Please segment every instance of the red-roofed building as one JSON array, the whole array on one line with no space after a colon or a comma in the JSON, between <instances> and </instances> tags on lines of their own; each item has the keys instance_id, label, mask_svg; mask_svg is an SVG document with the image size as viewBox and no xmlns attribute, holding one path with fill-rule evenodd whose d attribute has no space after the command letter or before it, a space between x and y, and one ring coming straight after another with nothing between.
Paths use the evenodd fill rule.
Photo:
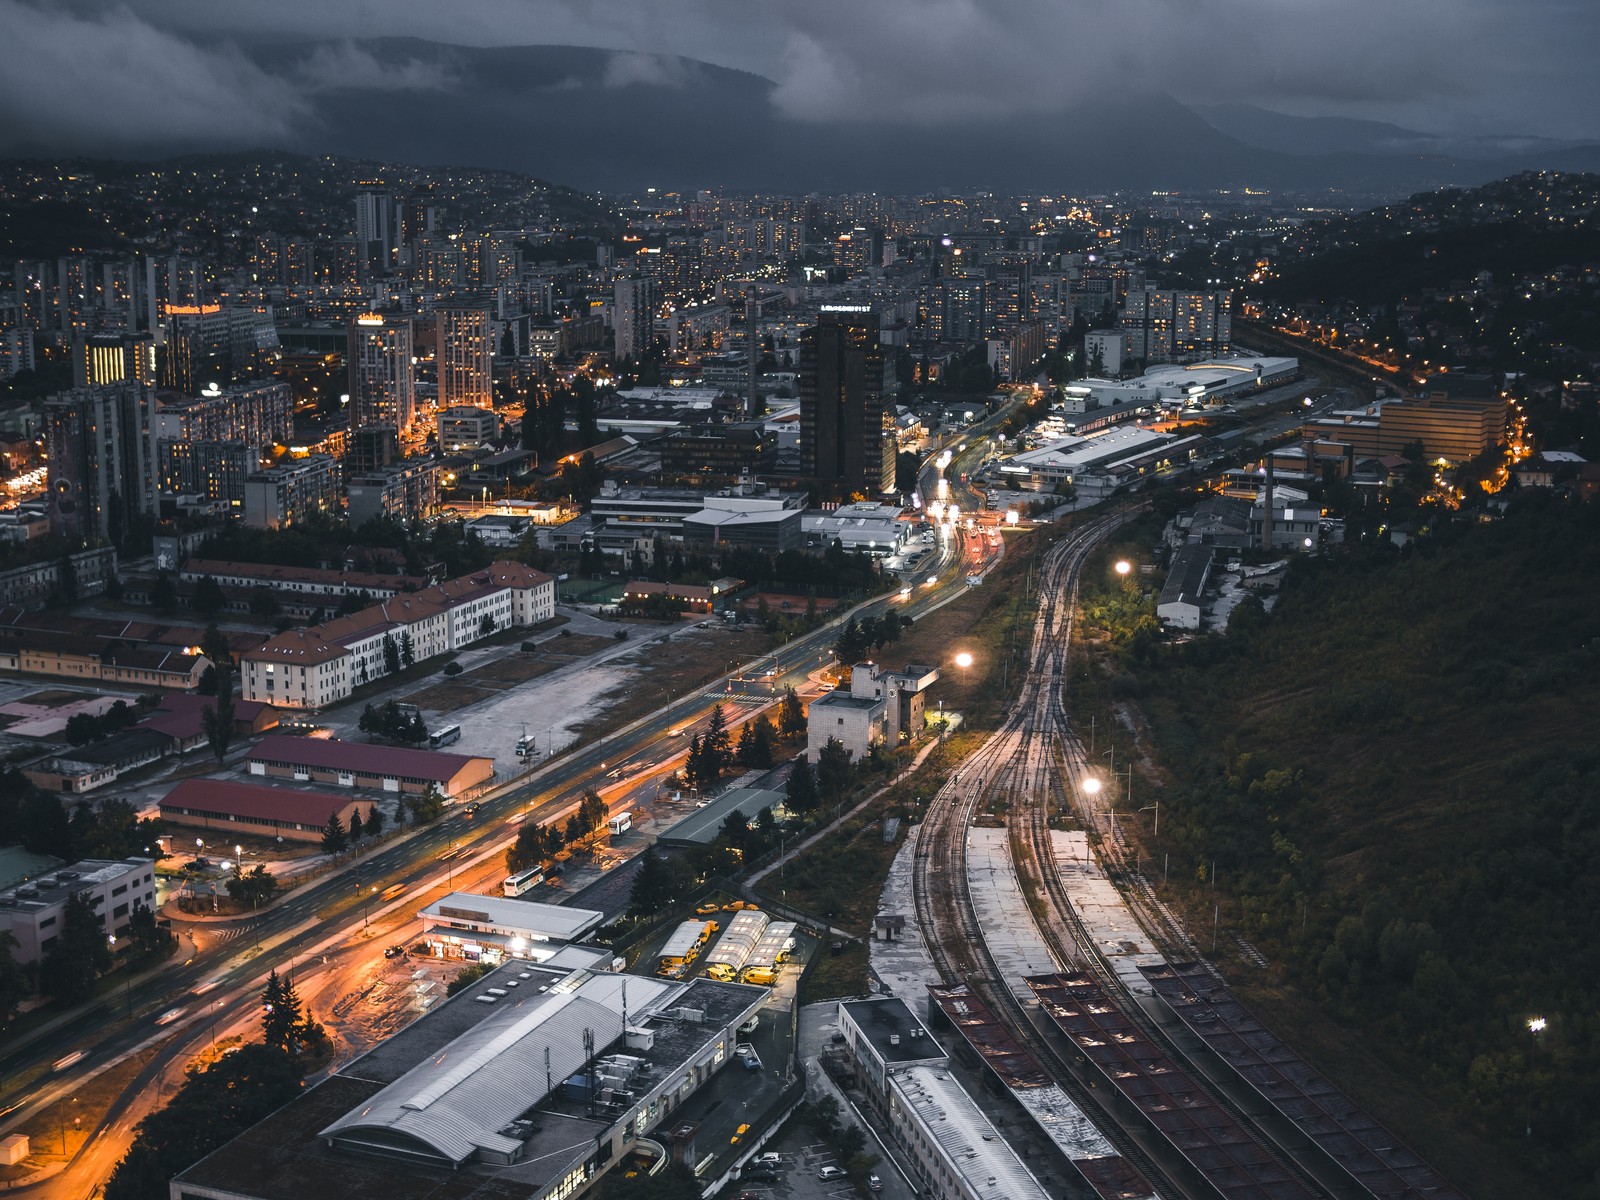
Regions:
<instances>
[{"instance_id":1,"label":"red-roofed building","mask_svg":"<svg viewBox=\"0 0 1600 1200\"><path fill-rule=\"evenodd\" d=\"M462 648L500 629L537 624L554 616L555 586L553 577L516 562L496 562L484 570L415 592L403 593L354 613L311 628L285 632L241 656L241 694L248 700L265 701L278 707L321 708L346 698L355 688L389 673L395 650L408 645L412 660L419 661Z\"/></svg>"},{"instance_id":2,"label":"red-roofed building","mask_svg":"<svg viewBox=\"0 0 1600 1200\"><path fill-rule=\"evenodd\" d=\"M393 792L420 793L434 785L446 798L455 798L493 779L493 758L325 739L268 735L247 756L247 769L250 774Z\"/></svg>"},{"instance_id":3,"label":"red-roofed building","mask_svg":"<svg viewBox=\"0 0 1600 1200\"><path fill-rule=\"evenodd\" d=\"M352 815L359 811L364 822L369 821L374 802L353 797L247 783L200 778L182 781L158 804L163 822L221 834L225 840L244 835L276 837L302 841L319 841L331 817L336 815L348 830Z\"/></svg>"}]
</instances>

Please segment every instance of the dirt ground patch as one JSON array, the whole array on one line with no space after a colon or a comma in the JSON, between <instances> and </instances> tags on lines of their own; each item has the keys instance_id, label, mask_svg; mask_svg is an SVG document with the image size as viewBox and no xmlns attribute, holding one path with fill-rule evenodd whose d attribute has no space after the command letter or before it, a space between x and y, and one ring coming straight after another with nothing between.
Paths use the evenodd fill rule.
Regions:
<instances>
[{"instance_id":1,"label":"dirt ground patch","mask_svg":"<svg viewBox=\"0 0 1600 1200\"><path fill-rule=\"evenodd\" d=\"M457 676L431 685L407 696L404 701L435 711L446 711L476 703L535 678L558 670L615 644L614 639L590 635L549 638L535 651L512 653Z\"/></svg>"},{"instance_id":2,"label":"dirt ground patch","mask_svg":"<svg viewBox=\"0 0 1600 1200\"><path fill-rule=\"evenodd\" d=\"M558 669L563 664L550 656L542 656L519 654L500 659L466 673L451 682L462 682L474 684L517 684Z\"/></svg>"},{"instance_id":3,"label":"dirt ground patch","mask_svg":"<svg viewBox=\"0 0 1600 1200\"><path fill-rule=\"evenodd\" d=\"M84 1081L70 1098L64 1098L37 1112L13 1131L29 1135L30 1157L16 1167L0 1168L0 1181L23 1177L49 1163L62 1161L74 1155L89 1138L108 1108L153 1056L154 1051L147 1049Z\"/></svg>"},{"instance_id":4,"label":"dirt ground patch","mask_svg":"<svg viewBox=\"0 0 1600 1200\"><path fill-rule=\"evenodd\" d=\"M574 635L565 638L559 637L548 639L540 644L534 656L552 659L558 662L568 663L615 645L615 639L596 635Z\"/></svg>"},{"instance_id":5,"label":"dirt ground patch","mask_svg":"<svg viewBox=\"0 0 1600 1200\"><path fill-rule=\"evenodd\" d=\"M660 708L686 692L706 684L726 671L730 662L749 660L770 649L770 638L764 631L747 629L729 630L720 629L694 635L677 635L665 642L653 642L612 662L649 668L638 684L632 684L600 714L575 730L580 741L625 725Z\"/></svg>"}]
</instances>

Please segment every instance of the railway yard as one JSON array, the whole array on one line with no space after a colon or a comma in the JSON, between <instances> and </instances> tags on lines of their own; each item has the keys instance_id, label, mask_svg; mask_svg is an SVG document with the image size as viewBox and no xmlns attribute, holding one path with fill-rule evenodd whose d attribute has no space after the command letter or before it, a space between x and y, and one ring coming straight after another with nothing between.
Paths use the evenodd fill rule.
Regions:
<instances>
[{"instance_id":1,"label":"railway yard","mask_svg":"<svg viewBox=\"0 0 1600 1200\"><path fill-rule=\"evenodd\" d=\"M953 769L904 851L896 904L910 903L916 927L880 979L906 1002L941 1012L968 1050L1059 1152L1059 1161L1033 1169L1058 1172L1076 1193L1125 1200L1141 1197L1291 1200L1301 1197L1460 1197L1456 1189L1251 1017L1165 906L1130 854L1114 808L1118 788L1098 785L1103 764L1080 739L1063 701L1080 573L1087 559L1137 510L1125 509L1082 523L1044 553L1030 584L1037 599L1027 673L1003 722L979 749Z\"/></svg>"}]
</instances>

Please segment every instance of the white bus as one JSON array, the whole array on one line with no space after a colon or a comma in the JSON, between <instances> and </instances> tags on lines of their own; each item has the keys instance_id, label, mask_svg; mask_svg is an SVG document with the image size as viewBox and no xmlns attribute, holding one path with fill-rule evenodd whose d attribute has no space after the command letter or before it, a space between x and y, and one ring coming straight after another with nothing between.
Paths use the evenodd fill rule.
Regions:
<instances>
[{"instance_id":1,"label":"white bus","mask_svg":"<svg viewBox=\"0 0 1600 1200\"><path fill-rule=\"evenodd\" d=\"M429 742L431 749L437 749L455 743L460 739L462 731L460 725L452 725L430 735Z\"/></svg>"},{"instance_id":2,"label":"white bus","mask_svg":"<svg viewBox=\"0 0 1600 1200\"><path fill-rule=\"evenodd\" d=\"M632 814L631 810L617 814L611 817L608 823L611 837L619 836L632 828Z\"/></svg>"},{"instance_id":3,"label":"white bus","mask_svg":"<svg viewBox=\"0 0 1600 1200\"><path fill-rule=\"evenodd\" d=\"M544 880L545 870L543 866L535 866L505 878L503 885L503 894L508 897L517 897L536 887Z\"/></svg>"}]
</instances>

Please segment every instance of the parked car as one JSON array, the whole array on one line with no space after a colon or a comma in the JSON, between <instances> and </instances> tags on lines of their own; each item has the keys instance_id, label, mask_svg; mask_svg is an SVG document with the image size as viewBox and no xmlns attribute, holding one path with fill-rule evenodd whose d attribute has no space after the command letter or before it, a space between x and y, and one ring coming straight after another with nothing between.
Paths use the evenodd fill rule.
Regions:
<instances>
[{"instance_id":1,"label":"parked car","mask_svg":"<svg viewBox=\"0 0 1600 1200\"><path fill-rule=\"evenodd\" d=\"M392 959L405 956L407 952L405 946L396 944L385 947L384 954L385 959Z\"/></svg>"},{"instance_id":2,"label":"parked car","mask_svg":"<svg viewBox=\"0 0 1600 1200\"><path fill-rule=\"evenodd\" d=\"M844 1178L847 1173L842 1169L835 1166L827 1166L822 1168L818 1171L817 1178L821 1180L828 1181Z\"/></svg>"},{"instance_id":3,"label":"parked car","mask_svg":"<svg viewBox=\"0 0 1600 1200\"><path fill-rule=\"evenodd\" d=\"M868 1175L867 1185L870 1191L878 1192L882 1190L883 1186L881 1177L875 1173Z\"/></svg>"},{"instance_id":4,"label":"parked car","mask_svg":"<svg viewBox=\"0 0 1600 1200\"><path fill-rule=\"evenodd\" d=\"M781 1155L776 1152L764 1152L756 1157L753 1161L757 1165L776 1166L780 1164L781 1160Z\"/></svg>"}]
</instances>

